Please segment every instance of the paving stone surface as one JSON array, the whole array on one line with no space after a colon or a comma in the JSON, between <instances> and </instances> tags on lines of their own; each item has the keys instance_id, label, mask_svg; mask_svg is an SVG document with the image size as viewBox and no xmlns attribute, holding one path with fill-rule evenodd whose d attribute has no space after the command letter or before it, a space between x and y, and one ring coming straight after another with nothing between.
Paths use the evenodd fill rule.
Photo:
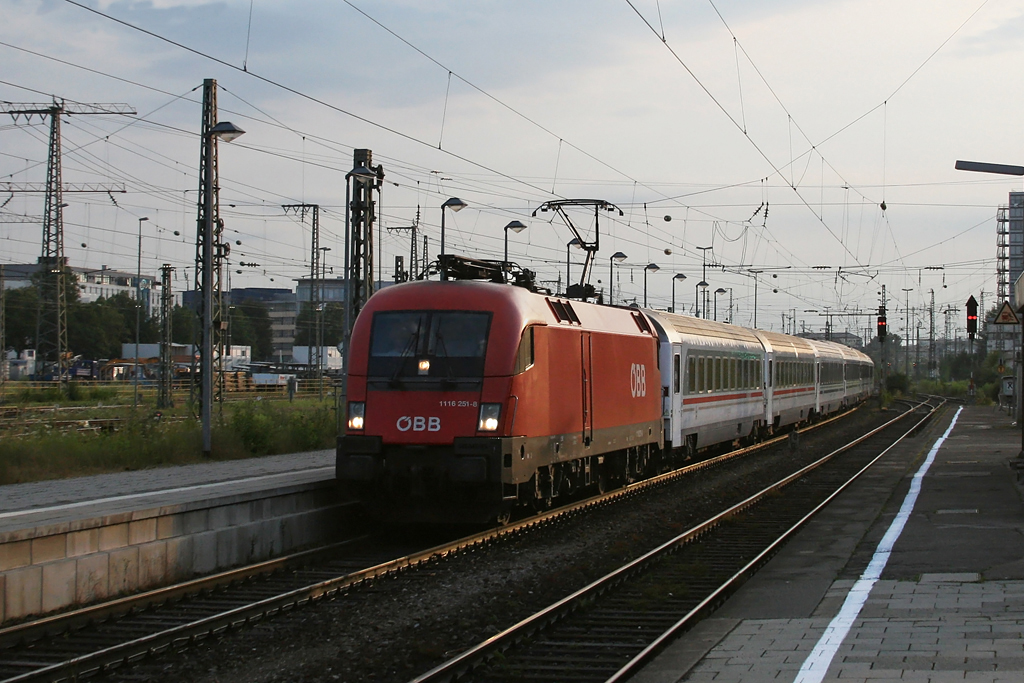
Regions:
<instances>
[{"instance_id":1,"label":"paving stone surface","mask_svg":"<svg viewBox=\"0 0 1024 683\"><path fill-rule=\"evenodd\" d=\"M113 497L234 480L267 475L329 467L334 465L335 453L333 449L228 461L97 475L85 477L0 486L0 512L19 511Z\"/></svg>"},{"instance_id":2,"label":"paving stone surface","mask_svg":"<svg viewBox=\"0 0 1024 683\"><path fill-rule=\"evenodd\" d=\"M947 683L951 682L1024 683L1024 505L1011 461L1020 450L1021 430L995 408L966 407L923 481L921 494L883 573L824 674L823 681L849 683ZM871 558L899 508L925 453L949 424L954 411L949 411L913 444L906 444L830 505L715 614L678 641L635 678L634 683L793 681Z\"/></svg>"}]
</instances>

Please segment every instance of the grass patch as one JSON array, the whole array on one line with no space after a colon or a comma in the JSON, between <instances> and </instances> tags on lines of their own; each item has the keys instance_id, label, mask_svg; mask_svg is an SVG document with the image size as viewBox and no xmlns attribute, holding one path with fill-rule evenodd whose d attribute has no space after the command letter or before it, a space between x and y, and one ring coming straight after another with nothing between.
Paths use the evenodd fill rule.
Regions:
<instances>
[{"instance_id":1,"label":"grass patch","mask_svg":"<svg viewBox=\"0 0 1024 683\"><path fill-rule=\"evenodd\" d=\"M28 434L0 437L0 485L174 465L208 462L202 455L201 429L199 423L190 419L179 421L158 420L153 413L127 411L126 419L116 431L95 433L59 432L46 423L41 423ZM228 460L256 456L313 450L333 446L336 433L334 415L329 405L314 401L276 402L254 400L229 404L224 409L224 424L214 423L211 460Z\"/></svg>"}]
</instances>

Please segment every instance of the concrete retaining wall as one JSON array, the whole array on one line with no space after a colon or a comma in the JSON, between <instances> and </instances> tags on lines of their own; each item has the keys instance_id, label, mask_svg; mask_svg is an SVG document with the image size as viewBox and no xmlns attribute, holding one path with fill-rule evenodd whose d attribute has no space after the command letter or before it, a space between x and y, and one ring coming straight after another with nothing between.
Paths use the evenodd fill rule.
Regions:
<instances>
[{"instance_id":1,"label":"concrete retaining wall","mask_svg":"<svg viewBox=\"0 0 1024 683\"><path fill-rule=\"evenodd\" d=\"M167 584L200 575L278 556L303 546L336 539L348 514L349 505L337 503L333 480L280 488L274 491L241 494L0 533L0 624Z\"/></svg>"}]
</instances>

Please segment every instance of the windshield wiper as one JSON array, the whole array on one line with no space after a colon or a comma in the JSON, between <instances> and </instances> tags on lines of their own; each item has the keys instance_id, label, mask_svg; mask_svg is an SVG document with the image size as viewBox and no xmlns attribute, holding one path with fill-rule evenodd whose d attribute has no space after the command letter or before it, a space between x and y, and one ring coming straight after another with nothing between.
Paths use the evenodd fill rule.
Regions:
<instances>
[{"instance_id":1,"label":"windshield wiper","mask_svg":"<svg viewBox=\"0 0 1024 683\"><path fill-rule=\"evenodd\" d=\"M401 387L402 383L399 377L403 371L406 359L412 355L410 351L418 346L418 342L422 323L422 317L419 317L416 330L410 336L408 341L399 358L396 369L389 381L389 385L393 387Z\"/></svg>"},{"instance_id":2,"label":"windshield wiper","mask_svg":"<svg viewBox=\"0 0 1024 683\"><path fill-rule=\"evenodd\" d=\"M458 383L452 375L452 371L451 362L444 339L439 328L436 334L436 338L444 352L444 356L446 371L446 376L443 381L445 385L450 385Z\"/></svg>"}]
</instances>

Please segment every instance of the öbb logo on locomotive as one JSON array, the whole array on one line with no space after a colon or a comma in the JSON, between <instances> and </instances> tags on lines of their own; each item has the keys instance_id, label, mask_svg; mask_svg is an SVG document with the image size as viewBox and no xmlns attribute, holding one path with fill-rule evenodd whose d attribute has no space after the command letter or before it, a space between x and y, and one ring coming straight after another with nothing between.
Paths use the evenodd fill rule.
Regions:
<instances>
[{"instance_id":1,"label":"\u00f6bb logo on locomotive","mask_svg":"<svg viewBox=\"0 0 1024 683\"><path fill-rule=\"evenodd\" d=\"M646 397L646 365L634 363L631 365L630 380L631 397Z\"/></svg>"},{"instance_id":2,"label":"\u00f6bb logo on locomotive","mask_svg":"<svg viewBox=\"0 0 1024 683\"><path fill-rule=\"evenodd\" d=\"M397 420L396 425L397 429L402 432L406 432L410 430L417 432L427 431L432 432L438 432L441 428L441 422L439 417L407 416L402 416Z\"/></svg>"}]
</instances>

